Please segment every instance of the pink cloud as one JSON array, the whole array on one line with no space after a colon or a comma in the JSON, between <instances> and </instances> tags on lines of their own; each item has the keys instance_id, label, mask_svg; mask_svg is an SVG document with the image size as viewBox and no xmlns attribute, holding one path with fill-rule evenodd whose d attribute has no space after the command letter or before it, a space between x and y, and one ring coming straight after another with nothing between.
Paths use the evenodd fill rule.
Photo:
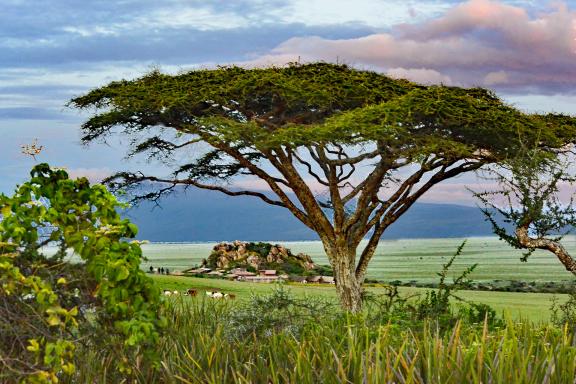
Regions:
<instances>
[{"instance_id":1,"label":"pink cloud","mask_svg":"<svg viewBox=\"0 0 576 384\"><path fill-rule=\"evenodd\" d=\"M395 78L411 79L413 81L423 84L438 84L451 85L452 81L450 77L443 74L435 70L428 69L422 68L414 68L410 69L402 68L391 68L386 71L386 75Z\"/></svg>"},{"instance_id":2,"label":"pink cloud","mask_svg":"<svg viewBox=\"0 0 576 384\"><path fill-rule=\"evenodd\" d=\"M399 74L417 82L439 82L470 86L476 85L497 87L504 90L521 92L532 91L539 93L572 92L576 82L576 12L564 5L558 4L539 14L530 14L523 8L489 0L470 0L450 9L439 17L417 24L404 24L395 26L391 32L374 34L357 38L333 40L317 37L293 38L282 43L268 54L253 61L251 65L280 64L298 60L302 62L322 60L332 62L337 60L359 67L365 67L393 74Z\"/></svg>"},{"instance_id":3,"label":"pink cloud","mask_svg":"<svg viewBox=\"0 0 576 384\"><path fill-rule=\"evenodd\" d=\"M104 179L112 174L111 170L107 168L78 168L68 169L64 168L68 173L70 178L74 179L82 177L86 177L92 183L99 183Z\"/></svg>"}]
</instances>

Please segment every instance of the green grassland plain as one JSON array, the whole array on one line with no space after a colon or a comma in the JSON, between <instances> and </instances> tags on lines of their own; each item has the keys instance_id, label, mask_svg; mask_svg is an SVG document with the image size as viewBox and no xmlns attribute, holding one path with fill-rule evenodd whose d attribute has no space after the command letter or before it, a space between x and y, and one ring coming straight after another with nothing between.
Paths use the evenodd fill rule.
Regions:
<instances>
[{"instance_id":1,"label":"green grassland plain","mask_svg":"<svg viewBox=\"0 0 576 384\"><path fill-rule=\"evenodd\" d=\"M555 281L570 280L574 277L565 270L553 254L543 251L537 251L525 262L521 262L522 251L514 249L494 237L469 238L462 254L454 263L451 272L457 273L473 264L479 264L471 277L476 281L507 280L540 281ZM381 241L368 269L368 278L386 281L400 280L405 281L416 280L420 282L437 282L437 275L442 265L447 262L464 239L410 239ZM168 268L172 271L182 270L200 264L201 260L208 257L215 243L206 243L160 244L156 243L142 245L144 256L148 259L142 265L145 270L151 266ZM289 248L295 253L308 253L317 264L329 264L320 242L314 241L305 242L278 242ZM576 253L576 237L569 236L563 242L569 251Z\"/></svg>"},{"instance_id":2,"label":"green grassland plain","mask_svg":"<svg viewBox=\"0 0 576 384\"><path fill-rule=\"evenodd\" d=\"M451 271L452 276L473 264L479 264L471 277L476 281L509 280L538 281L560 281L573 279L572 275L564 270L553 254L541 251L535 252L527 262L520 262L522 252L512 248L496 238L491 237L467 238L467 243L462 254L455 261ZM404 281L433 282L438 280L437 274L444 263L448 261L457 247L465 239L404 239L381 242L369 268L368 278L386 281L400 280ZM549 310L553 296L557 297L561 303L567 296L542 293L499 292L479 291L461 291L458 295L464 299L489 304L500 313L508 313L516 319L524 318L535 321L548 321L550 314ZM172 271L182 270L201 263L202 259L208 257L215 243L157 244L143 244L143 252L147 259L142 266L145 270L151 266L168 268ZM268 293L274 286L270 284L255 284L212 279L153 275L162 289L182 290L193 288L204 290L217 289L237 295L239 299L247 298L251 293ZM327 264L328 262L320 242L309 241L305 242L278 242L289 248L295 253L303 252L309 254L317 264ZM290 289L297 295L313 295L336 299L334 286L291 284ZM569 251L576 252L576 237L566 237L564 243ZM423 293L425 289L405 287L400 287L401 293L407 295ZM384 294L384 288L372 287L367 289L375 294Z\"/></svg>"},{"instance_id":3,"label":"green grassland plain","mask_svg":"<svg viewBox=\"0 0 576 384\"><path fill-rule=\"evenodd\" d=\"M561 303L566 300L567 295L558 294L534 293L504 292L474 291L460 291L455 294L465 300L491 305L501 315L507 314L518 320L524 319L539 322L549 321L552 298L556 297ZM204 291L217 290L227 293L235 294L239 300L247 299L253 294L262 294L269 293L276 284L239 282L212 278L199 278L180 276L152 275L161 289L176 290L183 292L190 288L198 290L199 295L195 300L204 300ZM291 283L287 287L292 293L298 296L310 295L336 301L336 291L333 285L324 285ZM426 289L420 288L400 287L399 291L404 296L423 294ZM384 288L376 286L367 288L369 292L377 295L387 293Z\"/></svg>"}]
</instances>

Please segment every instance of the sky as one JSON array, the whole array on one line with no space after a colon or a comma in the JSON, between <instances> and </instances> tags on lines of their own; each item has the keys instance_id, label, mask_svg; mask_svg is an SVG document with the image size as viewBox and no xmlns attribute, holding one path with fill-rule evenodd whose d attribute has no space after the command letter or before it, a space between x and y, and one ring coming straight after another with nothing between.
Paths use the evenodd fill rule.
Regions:
<instances>
[{"instance_id":1,"label":"sky","mask_svg":"<svg viewBox=\"0 0 576 384\"><path fill-rule=\"evenodd\" d=\"M459 86L481 86L493 89L506 101L525 111L576 113L576 1L484 0L353 0L202 0L110 0L90 1L62 0L3 0L0 20L0 192L9 193L26 178L35 160L21 153L21 146L36 142L44 148L36 160L67 168L73 176L85 176L98 180L119 170L147 167L157 169L141 160L124 160L125 144L120 139L104 144L81 145L79 126L88 115L66 107L67 100L115 80L136 78L155 68L169 73L228 64L248 66L280 65L293 61L307 62L320 60L343 63L427 84L440 83ZM463 185L479 182L469 176L435 187L424 201L472 204L470 194Z\"/></svg>"}]
</instances>

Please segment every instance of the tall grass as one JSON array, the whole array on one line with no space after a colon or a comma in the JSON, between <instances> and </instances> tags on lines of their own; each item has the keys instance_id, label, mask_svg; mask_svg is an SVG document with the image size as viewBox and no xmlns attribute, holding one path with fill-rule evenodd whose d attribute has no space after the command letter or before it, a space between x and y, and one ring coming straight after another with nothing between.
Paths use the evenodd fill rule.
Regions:
<instances>
[{"instance_id":1,"label":"tall grass","mask_svg":"<svg viewBox=\"0 0 576 384\"><path fill-rule=\"evenodd\" d=\"M576 340L567 328L558 328L547 324L519 323L509 319L500 327L492 328L487 324L469 324L459 321L447 331L433 321L425 321L414 326L401 325L393 320L376 324L373 317L362 315L354 316L333 311L306 321L297 333L278 330L271 333L254 333L248 337L237 337L229 322L231 313L242 309L235 305L196 299L198 301L176 300L166 310L171 324L159 347L162 359L156 368L138 361L131 362L134 370L132 377L118 376L113 367L122 357L122 351L84 349L79 351L78 372L71 382L215 383L480 383L574 383L576 375Z\"/></svg>"}]
</instances>

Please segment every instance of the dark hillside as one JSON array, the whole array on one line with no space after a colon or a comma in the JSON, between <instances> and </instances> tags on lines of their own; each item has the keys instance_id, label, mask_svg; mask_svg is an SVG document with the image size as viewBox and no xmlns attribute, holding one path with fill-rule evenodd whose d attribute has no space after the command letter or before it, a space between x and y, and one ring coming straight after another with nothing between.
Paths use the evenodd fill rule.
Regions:
<instances>
[{"instance_id":1,"label":"dark hillside","mask_svg":"<svg viewBox=\"0 0 576 384\"><path fill-rule=\"evenodd\" d=\"M144 203L128 212L127 216L133 220L140 228L139 238L157 242L178 242L239 240L317 240L316 235L304 226L287 211L281 208L268 205L253 197L231 197L210 191L190 190L185 192L165 198L157 208L151 203ZM480 236L491 235L491 229L478 208L446 204L417 203L385 233L384 239L405 238L430 238Z\"/></svg>"}]
</instances>

